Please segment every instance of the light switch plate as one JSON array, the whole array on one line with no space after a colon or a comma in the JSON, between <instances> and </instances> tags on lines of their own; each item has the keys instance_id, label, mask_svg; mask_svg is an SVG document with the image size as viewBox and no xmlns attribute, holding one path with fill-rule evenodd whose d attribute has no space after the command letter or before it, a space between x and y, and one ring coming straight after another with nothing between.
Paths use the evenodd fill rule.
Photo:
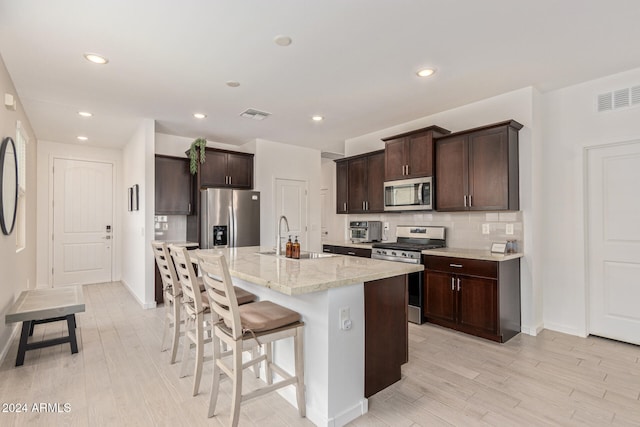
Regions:
<instances>
[{"instance_id":1,"label":"light switch plate","mask_svg":"<svg viewBox=\"0 0 640 427\"><path fill-rule=\"evenodd\" d=\"M490 224L486 223L484 224L482 224L482 234L488 235L489 233L490 235Z\"/></svg>"},{"instance_id":2,"label":"light switch plate","mask_svg":"<svg viewBox=\"0 0 640 427\"><path fill-rule=\"evenodd\" d=\"M506 223L506 228L505 233L508 235L513 235L514 233L514 227L512 223L508 223L507 225Z\"/></svg>"}]
</instances>

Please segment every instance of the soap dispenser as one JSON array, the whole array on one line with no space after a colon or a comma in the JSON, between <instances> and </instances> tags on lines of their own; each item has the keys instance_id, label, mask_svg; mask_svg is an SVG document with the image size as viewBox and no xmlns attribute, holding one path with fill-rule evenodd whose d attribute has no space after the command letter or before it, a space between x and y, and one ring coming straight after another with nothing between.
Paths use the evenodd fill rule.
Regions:
<instances>
[{"instance_id":1,"label":"soap dispenser","mask_svg":"<svg viewBox=\"0 0 640 427\"><path fill-rule=\"evenodd\" d=\"M300 244L298 241L298 236L295 237L295 241L292 245L292 258L297 259L301 258L300 257Z\"/></svg>"},{"instance_id":2,"label":"soap dispenser","mask_svg":"<svg viewBox=\"0 0 640 427\"><path fill-rule=\"evenodd\" d=\"M291 236L290 234L288 240L286 243L286 256L287 258L291 258L292 256L292 249L293 244L292 243Z\"/></svg>"}]
</instances>

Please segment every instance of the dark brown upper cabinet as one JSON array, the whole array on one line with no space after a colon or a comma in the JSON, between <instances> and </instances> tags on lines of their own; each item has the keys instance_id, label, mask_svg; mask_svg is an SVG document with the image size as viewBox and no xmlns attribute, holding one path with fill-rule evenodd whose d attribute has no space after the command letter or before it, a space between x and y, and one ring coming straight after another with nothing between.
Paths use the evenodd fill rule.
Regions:
<instances>
[{"instance_id":1,"label":"dark brown upper cabinet","mask_svg":"<svg viewBox=\"0 0 640 427\"><path fill-rule=\"evenodd\" d=\"M435 145L435 164L436 170L435 189L436 211L486 211L519 210L518 131L524 126L513 120L511 120L464 131L437 138Z\"/></svg>"},{"instance_id":2,"label":"dark brown upper cabinet","mask_svg":"<svg viewBox=\"0 0 640 427\"><path fill-rule=\"evenodd\" d=\"M199 163L199 183L200 187L222 187L246 189L253 189L253 166L254 156L253 154L206 148L206 159L204 163Z\"/></svg>"},{"instance_id":3,"label":"dark brown upper cabinet","mask_svg":"<svg viewBox=\"0 0 640 427\"><path fill-rule=\"evenodd\" d=\"M336 181L337 186L336 199L336 213L376 213L384 211L383 191L384 179L384 149L373 152L342 159L336 161Z\"/></svg>"},{"instance_id":4,"label":"dark brown upper cabinet","mask_svg":"<svg viewBox=\"0 0 640 427\"><path fill-rule=\"evenodd\" d=\"M190 215L192 212L192 177L189 171L189 159L162 155L155 155L155 215Z\"/></svg>"},{"instance_id":5,"label":"dark brown upper cabinet","mask_svg":"<svg viewBox=\"0 0 640 427\"><path fill-rule=\"evenodd\" d=\"M383 139L385 143L385 180L388 181L419 177L433 176L434 172L434 139L441 136L449 134L451 132L436 125L402 134Z\"/></svg>"}]
</instances>

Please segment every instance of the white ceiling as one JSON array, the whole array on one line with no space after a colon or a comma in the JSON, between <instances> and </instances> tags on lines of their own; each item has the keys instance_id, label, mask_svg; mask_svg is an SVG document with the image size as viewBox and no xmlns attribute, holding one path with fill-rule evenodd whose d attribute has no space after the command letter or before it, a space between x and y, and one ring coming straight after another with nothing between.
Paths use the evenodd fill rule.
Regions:
<instances>
[{"instance_id":1,"label":"white ceiling","mask_svg":"<svg viewBox=\"0 0 640 427\"><path fill-rule=\"evenodd\" d=\"M158 132L239 145L257 138L324 149L335 149L348 139L491 96L528 86L546 91L640 66L640 2L636 0L321 0L53 0L0 0L0 51L38 139L75 144L77 135L88 135L90 146L121 147L127 143L141 118L155 118ZM249 107L273 113L268 119L259 122L238 116ZM103 67L89 63L81 56L87 51L106 55L111 62ZM425 65L437 68L435 76L420 80L414 72ZM277 35L289 35L294 42L286 48L273 43ZM95 116L87 120L76 115L79 110L92 111ZM205 121L192 118L194 111L207 113ZM317 124L309 118L318 113L327 119ZM241 83L234 89L224 84L231 79Z\"/></svg>"}]
</instances>

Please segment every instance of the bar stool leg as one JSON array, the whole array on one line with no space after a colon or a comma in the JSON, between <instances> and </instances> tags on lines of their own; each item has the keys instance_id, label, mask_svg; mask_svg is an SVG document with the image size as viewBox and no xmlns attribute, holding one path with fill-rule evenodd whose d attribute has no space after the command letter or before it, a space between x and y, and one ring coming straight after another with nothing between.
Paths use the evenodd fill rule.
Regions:
<instances>
[{"instance_id":1,"label":"bar stool leg","mask_svg":"<svg viewBox=\"0 0 640 427\"><path fill-rule=\"evenodd\" d=\"M203 323L204 319L202 314L198 314L196 317L196 349L194 375L193 396L196 396L198 394L202 373L204 352L204 348Z\"/></svg>"},{"instance_id":2,"label":"bar stool leg","mask_svg":"<svg viewBox=\"0 0 640 427\"><path fill-rule=\"evenodd\" d=\"M304 377L303 332L303 327L299 326L296 330L296 334L294 338L295 356L295 374L297 378L296 391L297 406L301 417L306 417L306 408L304 384Z\"/></svg>"},{"instance_id":3,"label":"bar stool leg","mask_svg":"<svg viewBox=\"0 0 640 427\"><path fill-rule=\"evenodd\" d=\"M171 365L175 363L177 354L177 349L179 345L179 340L181 324L181 313L180 309L181 301L176 297L173 302L173 306L174 326L172 342L172 352L170 361Z\"/></svg>"},{"instance_id":4,"label":"bar stool leg","mask_svg":"<svg viewBox=\"0 0 640 427\"><path fill-rule=\"evenodd\" d=\"M231 427L237 427L239 420L240 406L242 398L241 399L242 387L242 376L243 372L242 365L242 340L239 340L233 343L233 377L232 379L233 383L231 409Z\"/></svg>"},{"instance_id":5,"label":"bar stool leg","mask_svg":"<svg viewBox=\"0 0 640 427\"><path fill-rule=\"evenodd\" d=\"M180 378L187 376L187 366L191 348L191 342L188 336L190 325L191 327L192 320L189 316L185 321L185 330L184 343L182 357L180 373Z\"/></svg>"},{"instance_id":6,"label":"bar stool leg","mask_svg":"<svg viewBox=\"0 0 640 427\"><path fill-rule=\"evenodd\" d=\"M221 344L219 339L214 332L213 340L213 378L210 395L209 409L208 413L208 417L213 417L215 413L219 389L221 370L217 361L221 359Z\"/></svg>"}]
</instances>

